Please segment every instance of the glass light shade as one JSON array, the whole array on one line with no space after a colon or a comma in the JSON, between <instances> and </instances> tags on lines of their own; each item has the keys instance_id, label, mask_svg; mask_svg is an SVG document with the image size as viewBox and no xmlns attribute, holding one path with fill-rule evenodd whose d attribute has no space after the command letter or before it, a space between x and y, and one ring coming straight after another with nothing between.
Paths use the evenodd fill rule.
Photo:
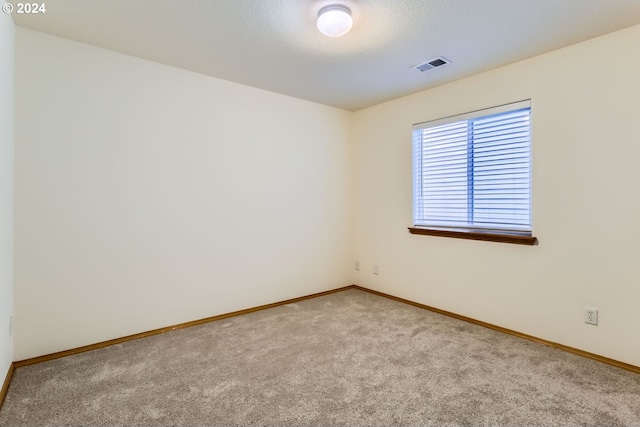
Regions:
<instances>
[{"instance_id":1,"label":"glass light shade","mask_svg":"<svg viewBox=\"0 0 640 427\"><path fill-rule=\"evenodd\" d=\"M329 37L339 37L345 35L352 28L353 22L350 9L343 5L329 5L321 8L318 14L317 25L318 30Z\"/></svg>"}]
</instances>

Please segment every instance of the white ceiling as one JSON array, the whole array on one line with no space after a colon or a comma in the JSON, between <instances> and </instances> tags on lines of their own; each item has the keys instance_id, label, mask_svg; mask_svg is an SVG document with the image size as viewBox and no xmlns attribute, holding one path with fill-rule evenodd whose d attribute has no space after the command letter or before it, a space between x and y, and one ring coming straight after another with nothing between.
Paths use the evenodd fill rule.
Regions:
<instances>
[{"instance_id":1,"label":"white ceiling","mask_svg":"<svg viewBox=\"0 0 640 427\"><path fill-rule=\"evenodd\" d=\"M38 15L13 15L16 24L66 38L263 89L350 110L356 110L483 71L494 68L640 23L640 0L48 0L46 13ZM338 2L351 6L355 27L343 38L329 38L319 33L315 27L316 12L321 6ZM441 55L452 61L449 65L422 73L410 67ZM594 58L594 66L615 66L614 58Z\"/></svg>"}]
</instances>

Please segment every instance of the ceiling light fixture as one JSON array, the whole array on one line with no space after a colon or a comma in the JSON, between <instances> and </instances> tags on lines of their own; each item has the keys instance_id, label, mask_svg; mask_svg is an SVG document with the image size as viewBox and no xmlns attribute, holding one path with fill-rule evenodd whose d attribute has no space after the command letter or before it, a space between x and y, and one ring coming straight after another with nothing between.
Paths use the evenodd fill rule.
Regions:
<instances>
[{"instance_id":1,"label":"ceiling light fixture","mask_svg":"<svg viewBox=\"0 0 640 427\"><path fill-rule=\"evenodd\" d=\"M352 28L353 22L351 15L351 11L347 6L339 4L331 4L321 8L318 13L317 26L320 32L330 37L339 37L345 35Z\"/></svg>"}]
</instances>

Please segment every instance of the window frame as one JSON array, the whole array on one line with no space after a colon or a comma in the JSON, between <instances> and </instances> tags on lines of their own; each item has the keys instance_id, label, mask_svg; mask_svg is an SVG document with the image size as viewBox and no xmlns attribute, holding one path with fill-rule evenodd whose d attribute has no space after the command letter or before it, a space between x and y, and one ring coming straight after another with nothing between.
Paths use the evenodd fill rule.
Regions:
<instances>
[{"instance_id":1,"label":"window frame","mask_svg":"<svg viewBox=\"0 0 640 427\"><path fill-rule=\"evenodd\" d=\"M528 190L529 212L529 226L527 230L498 228L487 228L471 223L468 227L462 226L442 224L424 225L418 224L416 211L417 207L416 190L417 185L424 185L422 179L417 177L423 173L424 167L421 160L417 164L416 159L415 146L412 152L412 206L413 226L407 228L411 234L426 235L508 243L527 245L536 245L539 241L532 235L532 218L531 157L531 133L529 133L528 147L529 151L528 165L529 169L528 175L529 183ZM529 108L529 118L531 114L531 100L524 100L516 102L497 106L419 123L413 125L412 141L414 141L415 133L436 127L465 122L481 119L485 117L512 112ZM421 169L419 174L416 170L417 165Z\"/></svg>"}]
</instances>

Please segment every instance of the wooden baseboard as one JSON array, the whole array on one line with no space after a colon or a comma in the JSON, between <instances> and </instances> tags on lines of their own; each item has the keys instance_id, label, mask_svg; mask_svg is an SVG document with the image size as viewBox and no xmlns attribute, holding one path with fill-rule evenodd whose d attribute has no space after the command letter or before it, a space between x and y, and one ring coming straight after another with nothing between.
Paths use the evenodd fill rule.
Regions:
<instances>
[{"instance_id":1,"label":"wooden baseboard","mask_svg":"<svg viewBox=\"0 0 640 427\"><path fill-rule=\"evenodd\" d=\"M575 348L543 339L516 331L495 325L437 308L381 292L362 287L357 285L353 285L354 288L393 300L454 318L481 326L507 334L515 336L549 346L571 353L636 373L640 375L640 367Z\"/></svg>"},{"instance_id":2,"label":"wooden baseboard","mask_svg":"<svg viewBox=\"0 0 640 427\"><path fill-rule=\"evenodd\" d=\"M156 335L167 332L207 323L263 310L335 293L354 288L354 284L344 287L286 300L237 311L192 321L144 332L84 346L45 355L14 362L15 368L21 367L44 362L68 356L106 347L129 341Z\"/></svg>"},{"instance_id":3,"label":"wooden baseboard","mask_svg":"<svg viewBox=\"0 0 640 427\"><path fill-rule=\"evenodd\" d=\"M11 363L1 389L0 390L0 409L1 409L12 378L13 374L15 370L15 364Z\"/></svg>"},{"instance_id":4,"label":"wooden baseboard","mask_svg":"<svg viewBox=\"0 0 640 427\"><path fill-rule=\"evenodd\" d=\"M15 368L21 367L56 359L129 341L202 324L276 307L351 289L356 289L377 295L464 321L549 346L639 374L640 374L640 367L561 344L488 323L454 313L402 298L356 285L351 285L343 287L287 300L246 309L157 329L93 344L37 357L14 362L11 366L0 395L0 406L3 400Z\"/></svg>"}]
</instances>

